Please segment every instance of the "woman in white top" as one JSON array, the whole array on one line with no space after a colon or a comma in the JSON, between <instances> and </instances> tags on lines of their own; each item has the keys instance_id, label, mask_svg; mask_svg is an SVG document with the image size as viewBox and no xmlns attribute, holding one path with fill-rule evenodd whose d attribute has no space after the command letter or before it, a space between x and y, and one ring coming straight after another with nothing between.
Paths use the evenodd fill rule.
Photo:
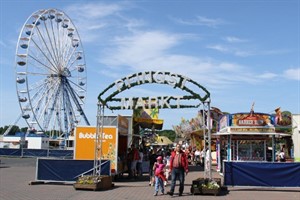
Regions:
<instances>
[{"instance_id":1,"label":"woman in white top","mask_svg":"<svg viewBox=\"0 0 300 200\"><path fill-rule=\"evenodd\" d=\"M164 162L166 166L165 167L165 176L168 181L170 174L170 155L171 155L169 151L167 151L166 156L164 158ZM164 186L166 186L168 182L166 180L164 183Z\"/></svg>"}]
</instances>

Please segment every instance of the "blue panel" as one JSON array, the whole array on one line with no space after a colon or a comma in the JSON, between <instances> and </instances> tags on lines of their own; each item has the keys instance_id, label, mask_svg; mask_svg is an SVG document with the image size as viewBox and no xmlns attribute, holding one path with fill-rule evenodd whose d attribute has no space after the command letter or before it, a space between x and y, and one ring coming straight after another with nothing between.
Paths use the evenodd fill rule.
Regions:
<instances>
[{"instance_id":1,"label":"blue panel","mask_svg":"<svg viewBox=\"0 0 300 200\"><path fill-rule=\"evenodd\" d=\"M47 149L23 149L23 156L28 157L47 157L48 151Z\"/></svg>"},{"instance_id":2,"label":"blue panel","mask_svg":"<svg viewBox=\"0 0 300 200\"><path fill-rule=\"evenodd\" d=\"M73 157L73 152L75 151L71 150L49 150L49 157L61 157L68 158L72 159Z\"/></svg>"},{"instance_id":3,"label":"blue panel","mask_svg":"<svg viewBox=\"0 0 300 200\"><path fill-rule=\"evenodd\" d=\"M12 149L4 148L0 148L0 155L3 156L19 156L20 158L21 154L21 149Z\"/></svg>"},{"instance_id":4,"label":"blue panel","mask_svg":"<svg viewBox=\"0 0 300 200\"><path fill-rule=\"evenodd\" d=\"M38 159L37 162L37 175L36 180L51 181L60 181L64 182L71 181L76 181L81 174L88 175L92 174L94 165L94 161L92 160L66 160L42 159ZM110 161L108 160L103 160L102 162L101 171L101 175L110 175Z\"/></svg>"},{"instance_id":5,"label":"blue panel","mask_svg":"<svg viewBox=\"0 0 300 200\"><path fill-rule=\"evenodd\" d=\"M38 149L28 149L24 148L23 151L23 155L21 155L22 153L21 149L16 149L0 148L0 155L5 156L16 156L21 157L19 156L30 157L59 157L72 159L73 157L73 150L56 150Z\"/></svg>"},{"instance_id":6,"label":"blue panel","mask_svg":"<svg viewBox=\"0 0 300 200\"><path fill-rule=\"evenodd\" d=\"M224 185L233 186L254 186L277 187L300 187L300 163L288 163L266 162L225 162L225 168Z\"/></svg>"}]
</instances>

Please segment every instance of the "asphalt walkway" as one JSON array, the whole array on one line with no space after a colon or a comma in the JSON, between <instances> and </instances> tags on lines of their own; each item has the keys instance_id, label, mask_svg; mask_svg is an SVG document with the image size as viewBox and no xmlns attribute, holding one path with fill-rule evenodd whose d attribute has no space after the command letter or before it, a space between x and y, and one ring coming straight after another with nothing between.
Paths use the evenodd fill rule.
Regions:
<instances>
[{"instance_id":1,"label":"asphalt walkway","mask_svg":"<svg viewBox=\"0 0 300 200\"><path fill-rule=\"evenodd\" d=\"M203 171L200 166L194 167L190 167L190 173L186 176L185 187L183 196L178 196L178 186L175 187L175 196L163 195L153 196L154 188L148 185L148 176L145 175L138 180L129 180L124 177L114 182L115 185L112 189L103 191L93 191L75 190L71 184L57 185L59 184L45 184L29 185L30 182L35 180L36 166L36 158L14 158L0 157L0 200L94 200L105 199L109 200L120 199L136 200L159 199L187 199L191 200L195 199L208 200L212 199L245 200L300 200L300 188L264 188L242 187L229 187L227 191L222 191L220 195L216 196L210 195L192 195L190 192L192 181L203 176ZM213 177L219 177L218 173L214 171L213 173ZM167 186L165 190L169 191L169 186Z\"/></svg>"}]
</instances>

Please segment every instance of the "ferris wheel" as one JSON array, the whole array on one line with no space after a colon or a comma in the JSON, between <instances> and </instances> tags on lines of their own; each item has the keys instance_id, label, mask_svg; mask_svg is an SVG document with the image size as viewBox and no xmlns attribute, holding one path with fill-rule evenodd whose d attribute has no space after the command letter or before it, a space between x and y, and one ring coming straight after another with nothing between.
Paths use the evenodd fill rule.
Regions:
<instances>
[{"instance_id":1,"label":"ferris wheel","mask_svg":"<svg viewBox=\"0 0 300 200\"><path fill-rule=\"evenodd\" d=\"M84 103L86 98L87 84L87 76L85 59L82 44L76 28L69 17L61 11L54 9L48 9L35 12L27 19L22 28L19 36L16 50L15 63L16 87L17 94L22 116L26 121L30 129L40 130L47 133L51 136L60 136L69 134L82 118L86 124L89 125L88 120L83 110Z\"/></svg>"}]
</instances>

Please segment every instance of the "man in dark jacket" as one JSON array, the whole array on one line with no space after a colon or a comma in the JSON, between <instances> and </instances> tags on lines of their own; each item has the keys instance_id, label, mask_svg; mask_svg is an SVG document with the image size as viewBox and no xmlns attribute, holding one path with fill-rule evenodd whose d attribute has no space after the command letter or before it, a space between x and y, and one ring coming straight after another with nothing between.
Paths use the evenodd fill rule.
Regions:
<instances>
[{"instance_id":1,"label":"man in dark jacket","mask_svg":"<svg viewBox=\"0 0 300 200\"><path fill-rule=\"evenodd\" d=\"M187 175L188 171L188 160L185 153L181 150L181 145L179 144L177 144L175 149L171 154L170 163L171 177L171 186L170 191L166 194L168 194L171 196L173 196L177 178L179 181L179 196L182 196L182 194L184 190L184 185L185 175Z\"/></svg>"}]
</instances>

